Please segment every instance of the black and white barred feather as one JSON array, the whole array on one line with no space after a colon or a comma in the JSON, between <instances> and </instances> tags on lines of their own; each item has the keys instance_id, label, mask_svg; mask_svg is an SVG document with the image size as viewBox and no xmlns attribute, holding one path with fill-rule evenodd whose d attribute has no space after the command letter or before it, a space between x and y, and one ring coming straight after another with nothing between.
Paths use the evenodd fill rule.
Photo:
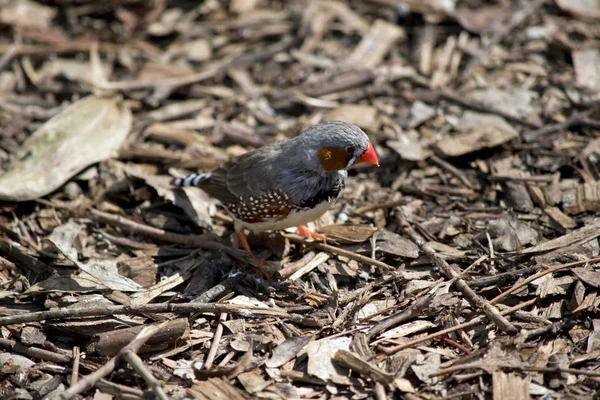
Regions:
<instances>
[{"instance_id":1,"label":"black and white barred feather","mask_svg":"<svg viewBox=\"0 0 600 400\"><path fill-rule=\"evenodd\" d=\"M197 187L201 185L201 183L210 180L212 176L212 173L202 173L198 174L194 173L194 174L187 175L174 180L174 185L180 187L189 186L193 186Z\"/></svg>"}]
</instances>

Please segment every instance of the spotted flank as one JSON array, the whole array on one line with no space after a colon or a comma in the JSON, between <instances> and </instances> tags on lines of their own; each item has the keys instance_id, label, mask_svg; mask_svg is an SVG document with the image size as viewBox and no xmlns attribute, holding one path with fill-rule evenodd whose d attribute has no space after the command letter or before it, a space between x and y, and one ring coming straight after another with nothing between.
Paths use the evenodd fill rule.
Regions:
<instances>
[{"instance_id":1,"label":"spotted flank","mask_svg":"<svg viewBox=\"0 0 600 400\"><path fill-rule=\"evenodd\" d=\"M226 205L229 212L236 218L247 223L254 223L268 221L279 221L284 219L296 208L288 195L280 189L260 196L240 196L235 203L231 203Z\"/></svg>"},{"instance_id":2,"label":"spotted flank","mask_svg":"<svg viewBox=\"0 0 600 400\"><path fill-rule=\"evenodd\" d=\"M188 186L199 186L201 182L207 181L211 178L212 174L210 173L202 173L200 174L192 174L182 177L175 179L174 185L179 187Z\"/></svg>"}]
</instances>

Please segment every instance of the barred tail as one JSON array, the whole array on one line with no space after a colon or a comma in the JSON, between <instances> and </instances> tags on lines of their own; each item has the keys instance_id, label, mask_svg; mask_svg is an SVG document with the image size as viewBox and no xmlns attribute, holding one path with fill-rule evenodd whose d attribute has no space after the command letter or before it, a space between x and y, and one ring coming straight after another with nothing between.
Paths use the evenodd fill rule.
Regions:
<instances>
[{"instance_id":1,"label":"barred tail","mask_svg":"<svg viewBox=\"0 0 600 400\"><path fill-rule=\"evenodd\" d=\"M199 174L192 174L178 178L173 181L174 185L179 187L188 186L199 186L203 182L208 180L212 177L212 173L203 173Z\"/></svg>"}]
</instances>

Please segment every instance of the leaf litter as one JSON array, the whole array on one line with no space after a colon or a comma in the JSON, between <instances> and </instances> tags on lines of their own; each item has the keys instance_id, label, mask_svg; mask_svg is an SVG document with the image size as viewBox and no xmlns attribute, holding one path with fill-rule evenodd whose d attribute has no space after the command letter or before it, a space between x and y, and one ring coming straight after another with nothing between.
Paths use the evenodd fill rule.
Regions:
<instances>
[{"instance_id":1,"label":"leaf litter","mask_svg":"<svg viewBox=\"0 0 600 400\"><path fill-rule=\"evenodd\" d=\"M600 354L598 212L600 208L598 138L600 131L597 3L584 1L530 2L391 1L208 1L190 4L136 0L111 4L87 2L4 1L0 16L6 34L0 38L0 320L0 398L270 398L480 398L507 399L595 397L600 388L597 358ZM249 258L236 247L230 218L215 201L196 189L175 190L169 182L188 172L209 171L237 154L295 135L317 122L338 119L357 124L371 136L382 167L352 169L341 199L314 227L329 237L327 244L303 240L290 231L250 236L251 243L273 278L257 276Z\"/></svg>"}]
</instances>

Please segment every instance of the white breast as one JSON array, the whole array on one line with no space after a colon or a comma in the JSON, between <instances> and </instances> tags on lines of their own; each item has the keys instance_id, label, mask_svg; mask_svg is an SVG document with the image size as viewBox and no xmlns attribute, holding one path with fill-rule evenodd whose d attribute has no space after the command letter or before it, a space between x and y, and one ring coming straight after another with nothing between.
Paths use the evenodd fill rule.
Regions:
<instances>
[{"instance_id":1,"label":"white breast","mask_svg":"<svg viewBox=\"0 0 600 400\"><path fill-rule=\"evenodd\" d=\"M260 232L270 230L281 230L292 227L295 227L306 224L319 218L330 208L331 203L325 201L311 209L300 211L293 211L284 219L280 221L275 220L256 223L248 223L234 218L235 222L234 228L237 230L244 228L251 230L255 232Z\"/></svg>"}]
</instances>

